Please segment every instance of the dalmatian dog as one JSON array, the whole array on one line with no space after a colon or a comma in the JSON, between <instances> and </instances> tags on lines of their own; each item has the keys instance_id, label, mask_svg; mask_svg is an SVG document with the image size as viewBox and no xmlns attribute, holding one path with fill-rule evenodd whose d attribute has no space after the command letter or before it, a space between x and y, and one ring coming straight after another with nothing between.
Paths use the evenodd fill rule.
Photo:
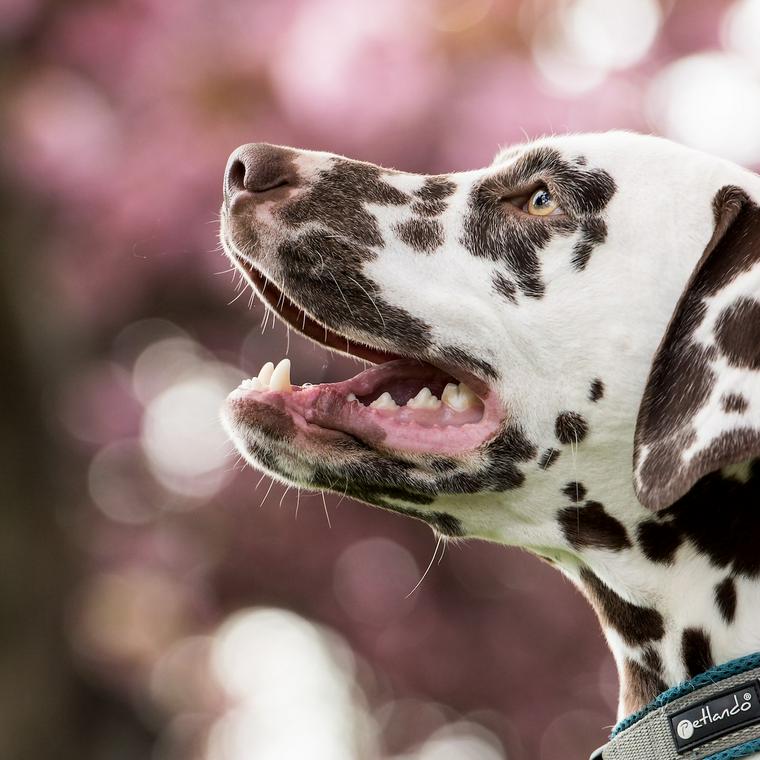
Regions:
<instances>
[{"instance_id":1,"label":"dalmatian dog","mask_svg":"<svg viewBox=\"0 0 760 760\"><path fill-rule=\"evenodd\" d=\"M334 384L292 385L288 360L266 367L229 396L222 418L233 441L251 464L287 483L349 495L360 501L424 520L443 537L475 537L528 549L556 566L578 586L596 610L620 672L619 716L634 712L664 690L713 666L760 648L760 177L731 163L652 136L614 132L550 137L502 150L490 166L475 171L429 176L401 172L331 154L260 144L243 145L231 155L226 171L220 235L226 252L261 298L288 325L326 347L372 363L355 377Z\"/></svg>"}]
</instances>

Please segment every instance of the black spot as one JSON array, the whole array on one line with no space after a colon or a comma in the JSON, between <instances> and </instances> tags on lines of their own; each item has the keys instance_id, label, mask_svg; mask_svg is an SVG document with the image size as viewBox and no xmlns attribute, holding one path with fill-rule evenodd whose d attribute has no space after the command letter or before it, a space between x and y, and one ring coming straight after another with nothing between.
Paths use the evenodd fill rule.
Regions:
<instances>
[{"instance_id":1,"label":"black spot","mask_svg":"<svg viewBox=\"0 0 760 760\"><path fill-rule=\"evenodd\" d=\"M438 350L438 354L441 362L452 366L465 368L482 377L492 380L498 379L499 373L487 360L474 356L458 346L441 346Z\"/></svg>"},{"instance_id":2,"label":"black spot","mask_svg":"<svg viewBox=\"0 0 760 760\"><path fill-rule=\"evenodd\" d=\"M743 413L747 410L749 403L745 396L739 393L730 393L728 394L724 394L721 398L721 406L724 412L729 413Z\"/></svg>"},{"instance_id":3,"label":"black spot","mask_svg":"<svg viewBox=\"0 0 760 760\"><path fill-rule=\"evenodd\" d=\"M432 470L435 472L443 473L450 472L457 469L459 465L455 459L444 457L436 457L431 460L429 464Z\"/></svg>"},{"instance_id":4,"label":"black spot","mask_svg":"<svg viewBox=\"0 0 760 760\"><path fill-rule=\"evenodd\" d=\"M590 387L588 396L590 401L596 402L602 399L604 395L604 390L605 390L603 382L599 378L595 378L592 382Z\"/></svg>"},{"instance_id":5,"label":"black spot","mask_svg":"<svg viewBox=\"0 0 760 760\"><path fill-rule=\"evenodd\" d=\"M715 586L715 598L716 604L722 616L726 623L732 623L735 617L737 602L737 593L734 579L729 576Z\"/></svg>"},{"instance_id":6,"label":"black spot","mask_svg":"<svg viewBox=\"0 0 760 760\"><path fill-rule=\"evenodd\" d=\"M685 668L689 677L692 678L706 671L714 665L709 637L702 629L692 628L688 628L684 630L682 637L682 656Z\"/></svg>"},{"instance_id":7,"label":"black spot","mask_svg":"<svg viewBox=\"0 0 760 760\"><path fill-rule=\"evenodd\" d=\"M582 568L581 579L592 603L596 608L603 623L617 631L630 646L640 646L648 642L659 640L664 636L664 620L656 609L639 606L623 599L605 584L587 568Z\"/></svg>"},{"instance_id":8,"label":"black spot","mask_svg":"<svg viewBox=\"0 0 760 760\"><path fill-rule=\"evenodd\" d=\"M676 552L682 542L682 536L677 527L671 522L661 522L654 520L647 520L639 525L637 529L637 540L646 557L653 562L669 564L673 561Z\"/></svg>"},{"instance_id":9,"label":"black spot","mask_svg":"<svg viewBox=\"0 0 760 760\"><path fill-rule=\"evenodd\" d=\"M732 365L752 370L760 370L760 301L748 298L742 298L722 311L716 323L715 330L716 339L723 353Z\"/></svg>"},{"instance_id":10,"label":"black spot","mask_svg":"<svg viewBox=\"0 0 760 760\"><path fill-rule=\"evenodd\" d=\"M596 548L617 551L630 547L630 542L625 527L615 518L607 513L600 502L588 501L583 507L577 506L562 508L558 513L558 519L566 539L575 549L580 550L584 548Z\"/></svg>"},{"instance_id":11,"label":"black spot","mask_svg":"<svg viewBox=\"0 0 760 760\"><path fill-rule=\"evenodd\" d=\"M456 518L449 514L440 512L436 512L432 514L432 521L437 530L442 534L451 537L460 537L464 535L464 531L461 522Z\"/></svg>"},{"instance_id":12,"label":"black spot","mask_svg":"<svg viewBox=\"0 0 760 760\"><path fill-rule=\"evenodd\" d=\"M538 466L545 470L553 465L559 457L561 452L558 449L550 448L544 451L538 461Z\"/></svg>"},{"instance_id":13,"label":"black spot","mask_svg":"<svg viewBox=\"0 0 760 760\"><path fill-rule=\"evenodd\" d=\"M587 492L587 490L584 485L579 482L573 481L568 483L563 487L562 492L563 493L574 502L579 502L584 500Z\"/></svg>"},{"instance_id":14,"label":"black spot","mask_svg":"<svg viewBox=\"0 0 760 760\"><path fill-rule=\"evenodd\" d=\"M588 432L588 425L584 418L578 413L566 411L559 414L556 419L555 424L555 432L559 441L564 444L572 444L581 442L586 436Z\"/></svg>"},{"instance_id":15,"label":"black spot","mask_svg":"<svg viewBox=\"0 0 760 760\"><path fill-rule=\"evenodd\" d=\"M515 489L523 484L525 477L517 465L535 458L537 452L535 446L528 441L521 430L514 426L509 426L484 447L483 452L485 464L474 472L461 472L443 476L438 480L437 485L441 491L449 493L474 493L492 491L500 492Z\"/></svg>"},{"instance_id":16,"label":"black spot","mask_svg":"<svg viewBox=\"0 0 760 760\"><path fill-rule=\"evenodd\" d=\"M578 271L582 271L586 266L595 247L605 241L607 236L607 227L604 221L598 218L591 218L581 223L581 236L578 242L574 245L573 249L572 264Z\"/></svg>"},{"instance_id":17,"label":"black spot","mask_svg":"<svg viewBox=\"0 0 760 760\"><path fill-rule=\"evenodd\" d=\"M517 289L514 283L499 272L496 272L493 277L493 286L495 291L512 303L516 303L517 301L516 295Z\"/></svg>"},{"instance_id":18,"label":"black spot","mask_svg":"<svg viewBox=\"0 0 760 760\"><path fill-rule=\"evenodd\" d=\"M747 482L724 476L719 472L712 473L702 478L689 492L661 514L670 517L678 531L689 540L718 567L730 570L732 574L756 578L760 573L760 552L757 547L757 537L760 533L760 461L755 460L749 469Z\"/></svg>"}]
</instances>

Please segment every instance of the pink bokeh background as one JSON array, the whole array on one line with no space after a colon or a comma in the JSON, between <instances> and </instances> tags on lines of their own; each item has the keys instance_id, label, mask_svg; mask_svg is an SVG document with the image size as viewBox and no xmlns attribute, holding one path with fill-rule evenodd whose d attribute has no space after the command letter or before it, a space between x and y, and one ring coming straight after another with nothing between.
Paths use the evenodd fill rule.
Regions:
<instances>
[{"instance_id":1,"label":"pink bokeh background","mask_svg":"<svg viewBox=\"0 0 760 760\"><path fill-rule=\"evenodd\" d=\"M222 172L229 152L242 142L263 141L331 151L401 169L434 173L488 165L499 146L547 133L625 128L662 134L752 166L760 164L760 3L755 0L436 0L371 2L367 0L124 0L120 2L0 0L3 73L0 160L4 204L1 333L8 363L3 438L8 488L1 528L7 550L0 603L8 606L7 662L0 671L0 756L33 759L270 760L293 757L416 760L553 760L588 757L615 721L616 675L596 620L577 592L555 572L524 553L477 542L450 545L410 596L432 557L435 539L424 525L334 497L290 491L240 464L219 428L217 413L224 395L267 360L292 356L295 382L343 378L356 371L353 361L335 358L267 320L262 307L240 290L216 243Z\"/></svg>"}]
</instances>

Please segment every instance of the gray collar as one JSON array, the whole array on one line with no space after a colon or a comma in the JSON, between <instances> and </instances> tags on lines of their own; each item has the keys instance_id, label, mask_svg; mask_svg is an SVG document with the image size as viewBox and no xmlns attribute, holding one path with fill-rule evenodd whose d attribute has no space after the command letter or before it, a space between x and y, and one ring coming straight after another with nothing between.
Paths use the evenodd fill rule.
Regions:
<instances>
[{"instance_id":1,"label":"gray collar","mask_svg":"<svg viewBox=\"0 0 760 760\"><path fill-rule=\"evenodd\" d=\"M641 710L620 722L613 731L609 743L592 754L590 760L730 760L747 757L760 751L760 652L715 667L663 693Z\"/></svg>"}]
</instances>

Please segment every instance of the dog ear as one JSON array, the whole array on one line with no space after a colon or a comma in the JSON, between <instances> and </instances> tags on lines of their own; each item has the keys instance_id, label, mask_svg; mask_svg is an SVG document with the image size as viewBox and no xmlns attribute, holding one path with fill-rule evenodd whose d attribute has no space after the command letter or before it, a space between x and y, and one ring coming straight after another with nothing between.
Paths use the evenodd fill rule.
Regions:
<instances>
[{"instance_id":1,"label":"dog ear","mask_svg":"<svg viewBox=\"0 0 760 760\"><path fill-rule=\"evenodd\" d=\"M760 210L741 189L731 186L722 188L714 199L715 231L688 282L655 355L639 411L634 442L634 485L639 502L653 510L665 508L687 493L702 476L719 469L760 457Z\"/></svg>"}]
</instances>

